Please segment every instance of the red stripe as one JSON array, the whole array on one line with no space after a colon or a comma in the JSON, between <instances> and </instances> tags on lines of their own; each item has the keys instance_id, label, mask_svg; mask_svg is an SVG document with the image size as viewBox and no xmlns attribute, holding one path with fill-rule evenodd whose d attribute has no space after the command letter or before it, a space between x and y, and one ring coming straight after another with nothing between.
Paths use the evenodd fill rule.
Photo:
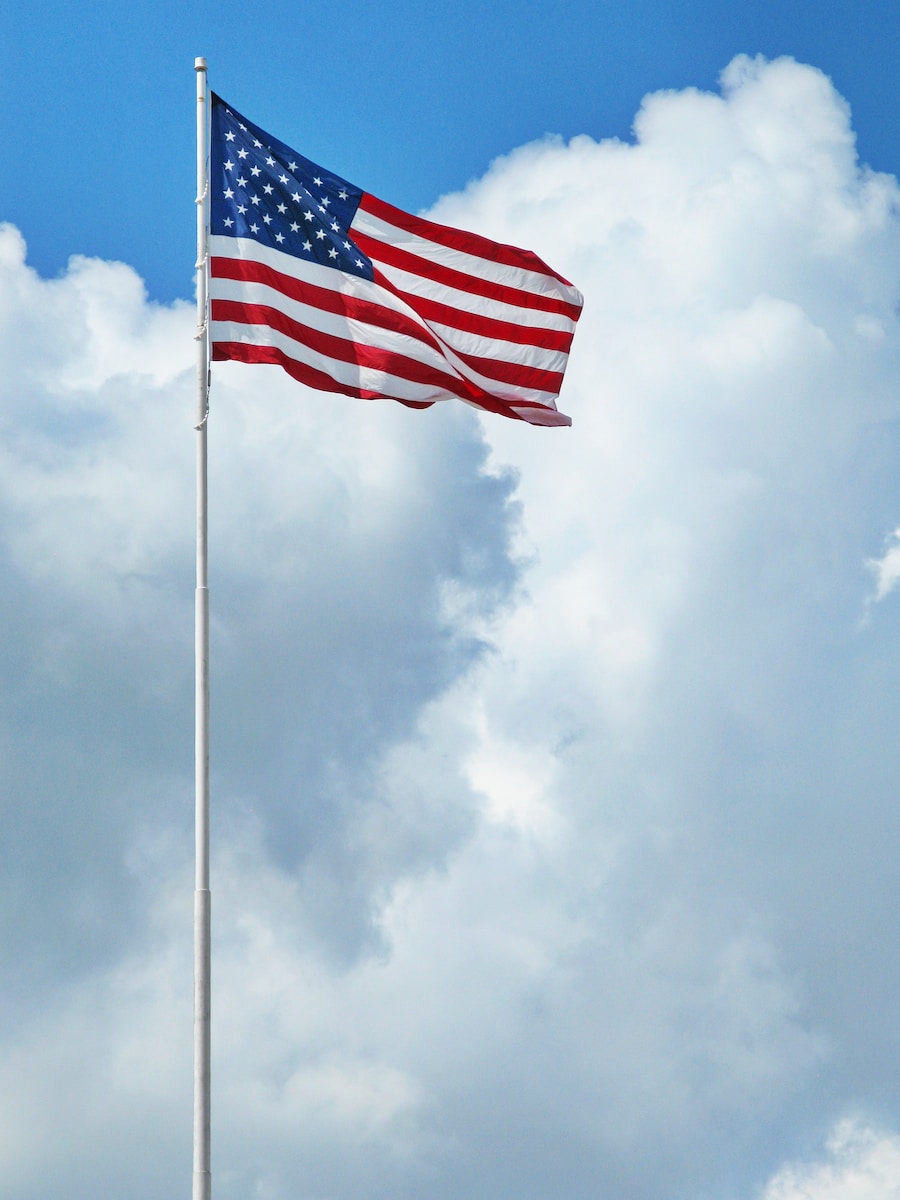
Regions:
<instances>
[{"instance_id":1,"label":"red stripe","mask_svg":"<svg viewBox=\"0 0 900 1200\"><path fill-rule=\"evenodd\" d=\"M381 391L372 391L339 382L323 371L292 358L277 346L252 346L247 342L213 342L211 359L215 362L246 362L280 367L295 379L319 391L337 391L343 396L352 396L358 400L391 400L410 408L431 408L434 400L401 400L396 396L385 396ZM544 404L503 404L486 395L479 400L468 400L473 407L518 421L527 421L529 425L553 426L571 425L571 419Z\"/></svg>"},{"instance_id":2,"label":"red stripe","mask_svg":"<svg viewBox=\"0 0 900 1200\"><path fill-rule=\"evenodd\" d=\"M462 398L469 398L471 385L465 380L400 353L314 329L294 320L279 310L265 305L244 303L231 300L213 299L211 303L211 320L224 321L269 327L325 357L381 371L407 381L432 386Z\"/></svg>"},{"instance_id":3,"label":"red stripe","mask_svg":"<svg viewBox=\"0 0 900 1200\"><path fill-rule=\"evenodd\" d=\"M422 277L469 294L523 308L560 314L577 320L581 310L579 306L554 297L505 285L436 263L408 251L381 241L360 232L351 225L351 234L354 241L373 262L391 265L417 276Z\"/></svg>"},{"instance_id":4,"label":"red stripe","mask_svg":"<svg viewBox=\"0 0 900 1200\"><path fill-rule=\"evenodd\" d=\"M432 344L432 340L421 327L403 314L374 302L354 297L304 281L252 260L239 258L211 257L210 272L212 277L259 283L274 288L290 298L322 310L354 318L376 326L417 337ZM537 348L568 353L575 332L519 324L463 311L446 304L402 291L378 272L375 281L412 307L424 320L446 325L462 331Z\"/></svg>"},{"instance_id":5,"label":"red stripe","mask_svg":"<svg viewBox=\"0 0 900 1200\"><path fill-rule=\"evenodd\" d=\"M315 308L415 338L429 345L437 346L433 335L421 325L402 313L382 305L304 281L252 260L237 258L213 257L210 261L210 273L212 277L257 283L271 287L287 297ZM338 282L345 277L338 272Z\"/></svg>"},{"instance_id":6,"label":"red stripe","mask_svg":"<svg viewBox=\"0 0 900 1200\"><path fill-rule=\"evenodd\" d=\"M399 379L437 389L461 399L475 402L485 408L490 395L482 388L468 380L399 353L309 328L270 306L212 299L210 319L272 328L324 357L380 371ZM503 364L487 363L495 372L490 378L497 378L497 370ZM490 396L491 405L497 401Z\"/></svg>"},{"instance_id":7,"label":"red stripe","mask_svg":"<svg viewBox=\"0 0 900 1200\"><path fill-rule=\"evenodd\" d=\"M360 320L381 329L412 337L446 358L446 346L431 331L395 310L302 281L251 260L216 258L211 259L212 277L259 283L273 288L295 300L337 315ZM505 361L494 357L469 354L454 349L453 353L473 370L487 378L515 386L558 394L562 384L562 373ZM290 322L290 330L265 318L250 323L269 324L312 348L317 348L310 339L315 332L283 315L283 322ZM220 305L239 303L214 298L212 302L214 319L244 321L243 317L226 317ZM357 359L322 349L331 357L352 361ZM394 292L389 281L376 278L377 283ZM318 333L320 339L338 336ZM278 312L260 307L261 312Z\"/></svg>"},{"instance_id":8,"label":"red stripe","mask_svg":"<svg viewBox=\"0 0 900 1200\"><path fill-rule=\"evenodd\" d=\"M411 408L431 408L434 401L401 400L396 396L343 383L328 373L292 357L278 346L261 346L248 342L214 342L211 347L212 360L216 362L263 362L282 367L295 379L321 391L336 391L345 396L354 396L364 400L394 400ZM457 380L457 388L448 389L449 394L489 413L495 413L520 421L529 420L515 411L517 407L531 412L553 414L553 424L557 424L557 410L550 405L524 401L517 402L515 407L462 380Z\"/></svg>"},{"instance_id":9,"label":"red stripe","mask_svg":"<svg viewBox=\"0 0 900 1200\"><path fill-rule=\"evenodd\" d=\"M516 363L490 355L482 356L465 352L440 339L435 343L443 356L450 352L472 370L484 377L514 386L547 392L559 396L565 371L554 371L527 364ZM420 298L401 292L376 268L374 276L377 283L417 309L421 307ZM438 304L434 306L445 310L451 315L459 311ZM474 332L478 332L479 318L473 317ZM571 344L572 334L568 334L568 343Z\"/></svg>"},{"instance_id":10,"label":"red stripe","mask_svg":"<svg viewBox=\"0 0 900 1200\"><path fill-rule=\"evenodd\" d=\"M235 361L251 364L268 364L281 366L286 372L299 381L317 390L335 392L361 399L391 399L377 392L357 388L341 383L328 374L292 358L279 348L240 342L212 342L211 356L214 361Z\"/></svg>"},{"instance_id":11,"label":"red stripe","mask_svg":"<svg viewBox=\"0 0 900 1200\"><path fill-rule=\"evenodd\" d=\"M455 349L452 353L479 375L513 386L546 392L558 397L563 381L563 372L544 369L506 361L495 358L468 354Z\"/></svg>"},{"instance_id":12,"label":"red stripe","mask_svg":"<svg viewBox=\"0 0 900 1200\"><path fill-rule=\"evenodd\" d=\"M426 322L444 325L465 332L545 350L569 352L573 338L574 331L557 330L539 326L528 326L471 313L434 300L408 293L389 283L380 273L376 271L376 280L410 305Z\"/></svg>"},{"instance_id":13,"label":"red stripe","mask_svg":"<svg viewBox=\"0 0 900 1200\"><path fill-rule=\"evenodd\" d=\"M569 287L574 285L552 269L533 252L493 241L478 235L433 222L402 211L368 193L364 193L359 207L385 222L421 238L494 262L528 270L548 276Z\"/></svg>"},{"instance_id":14,"label":"red stripe","mask_svg":"<svg viewBox=\"0 0 900 1200\"><path fill-rule=\"evenodd\" d=\"M212 342L211 355L213 361L235 361L250 364L268 364L280 366L294 378L307 385L318 390L335 392L361 399L387 399L394 400L411 408L430 408L435 401L399 400L395 397L371 390L358 388L336 380L330 375L293 358L277 347L239 342L222 342ZM478 393L468 397L458 397L480 409L517 420L528 421L527 417L521 415L511 406L498 401L486 393ZM517 406L532 411L552 413L556 417L556 410L544 405L522 403Z\"/></svg>"},{"instance_id":15,"label":"red stripe","mask_svg":"<svg viewBox=\"0 0 900 1200\"><path fill-rule=\"evenodd\" d=\"M463 375L457 375L451 362L446 371L398 352L361 342L349 333L347 337L314 329L288 316L279 309L265 305L213 298L211 302L211 320L269 327L325 357L375 369L408 381L437 387L462 399L482 398L483 388ZM562 373L544 370L484 357L453 352L472 370L486 378L515 387L528 388L557 395L562 385ZM438 345L435 352L446 358Z\"/></svg>"}]
</instances>

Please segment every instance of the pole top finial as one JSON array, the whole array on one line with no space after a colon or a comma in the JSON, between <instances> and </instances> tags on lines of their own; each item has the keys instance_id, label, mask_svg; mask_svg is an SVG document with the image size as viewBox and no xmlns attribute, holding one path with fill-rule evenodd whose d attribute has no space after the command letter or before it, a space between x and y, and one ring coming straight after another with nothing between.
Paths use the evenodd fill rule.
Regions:
<instances>
[{"instance_id":1,"label":"pole top finial","mask_svg":"<svg viewBox=\"0 0 900 1200\"><path fill-rule=\"evenodd\" d=\"M207 68L207 62L205 57L195 57L195 71L205 71Z\"/></svg>"}]
</instances>

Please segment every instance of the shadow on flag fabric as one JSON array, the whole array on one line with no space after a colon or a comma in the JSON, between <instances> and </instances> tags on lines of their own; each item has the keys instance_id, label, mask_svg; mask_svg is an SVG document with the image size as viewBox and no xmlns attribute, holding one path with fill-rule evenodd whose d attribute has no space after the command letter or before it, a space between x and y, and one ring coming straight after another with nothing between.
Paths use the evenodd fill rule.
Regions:
<instances>
[{"instance_id":1,"label":"shadow on flag fabric","mask_svg":"<svg viewBox=\"0 0 900 1200\"><path fill-rule=\"evenodd\" d=\"M456 398L483 410L546 427L572 424L555 406L583 299L579 291L532 253L406 214L315 164L269 135L212 94L211 103L209 274L211 358L278 365L305 385L365 399L392 399L414 408Z\"/></svg>"}]
</instances>

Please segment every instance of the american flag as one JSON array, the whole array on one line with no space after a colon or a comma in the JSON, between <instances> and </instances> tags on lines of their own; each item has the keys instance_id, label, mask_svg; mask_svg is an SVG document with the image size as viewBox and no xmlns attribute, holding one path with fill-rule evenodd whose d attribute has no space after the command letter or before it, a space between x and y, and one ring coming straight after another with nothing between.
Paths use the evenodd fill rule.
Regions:
<instances>
[{"instance_id":1,"label":"american flag","mask_svg":"<svg viewBox=\"0 0 900 1200\"><path fill-rule=\"evenodd\" d=\"M404 213L303 157L250 122L214 94L211 98L209 273L212 359L276 364L310 387L368 399L387 398L417 408L455 397L483 410L547 427L572 424L555 406L583 299L579 291L532 253Z\"/></svg>"}]
</instances>

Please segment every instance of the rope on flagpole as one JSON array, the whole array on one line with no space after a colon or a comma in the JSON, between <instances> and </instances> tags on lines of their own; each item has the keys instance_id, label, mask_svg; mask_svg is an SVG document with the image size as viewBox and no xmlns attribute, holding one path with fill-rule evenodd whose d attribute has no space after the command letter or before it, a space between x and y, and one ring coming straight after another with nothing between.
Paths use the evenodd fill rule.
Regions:
<instances>
[{"instance_id":1,"label":"rope on flagpole","mask_svg":"<svg viewBox=\"0 0 900 1200\"><path fill-rule=\"evenodd\" d=\"M195 431L199 432L205 429L209 415L209 395L211 388L208 367L205 389L205 403L202 417L194 427ZM201 342L207 346L208 320L204 320L198 327L193 339L197 343ZM208 262L208 254L194 266L198 270L205 269Z\"/></svg>"}]
</instances>

